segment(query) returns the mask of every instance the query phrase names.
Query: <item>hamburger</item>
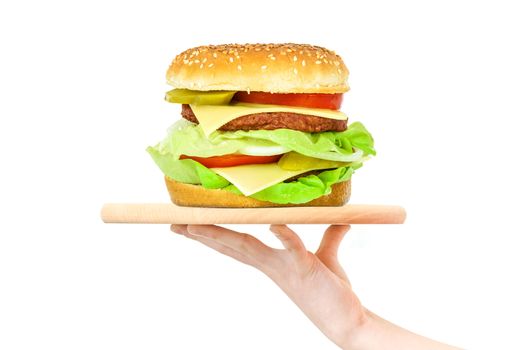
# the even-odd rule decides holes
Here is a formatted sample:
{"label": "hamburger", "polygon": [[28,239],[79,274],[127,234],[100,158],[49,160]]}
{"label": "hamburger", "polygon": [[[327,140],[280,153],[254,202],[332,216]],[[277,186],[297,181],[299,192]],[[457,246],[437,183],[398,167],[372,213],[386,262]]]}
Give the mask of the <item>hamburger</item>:
{"label": "hamburger", "polygon": [[171,126],[164,140],[147,150],[163,173],[172,202],[182,206],[223,207],[326,206],[341,206],[349,200],[351,177],[367,158],[375,154],[373,138],[360,122],[348,123],[348,117],[340,110],[344,93],[348,91],[348,70],[341,58],[334,52],[318,46],[298,44],[233,44],[195,47],[182,52],[172,61],[166,76],[168,84],[174,88],[165,95],[166,101],[181,105],[181,119]]}

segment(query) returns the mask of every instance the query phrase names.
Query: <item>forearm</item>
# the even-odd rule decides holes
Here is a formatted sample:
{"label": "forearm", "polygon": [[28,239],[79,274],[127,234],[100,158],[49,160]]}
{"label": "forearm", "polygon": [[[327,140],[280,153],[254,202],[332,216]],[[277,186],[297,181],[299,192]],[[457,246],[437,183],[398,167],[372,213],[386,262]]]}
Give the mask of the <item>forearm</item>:
{"label": "forearm", "polygon": [[361,325],[350,335],[348,339],[344,344],[343,350],[381,350],[385,349],[394,350],[400,349],[405,350],[419,350],[423,349],[434,350],[450,350],[458,348],[429,339],[411,332],[387,321],[367,310],[365,319]]}

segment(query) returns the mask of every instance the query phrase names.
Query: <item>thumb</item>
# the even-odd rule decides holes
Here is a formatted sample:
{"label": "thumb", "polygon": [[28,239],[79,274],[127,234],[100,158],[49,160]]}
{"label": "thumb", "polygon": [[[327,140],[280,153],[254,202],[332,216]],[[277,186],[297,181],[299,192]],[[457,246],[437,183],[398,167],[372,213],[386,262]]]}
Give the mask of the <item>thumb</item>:
{"label": "thumb", "polygon": [[325,232],[323,238],[315,255],[317,256],[320,261],[339,277],[345,281],[349,282],[348,278],[345,272],[338,262],[337,255],[340,244],[346,234],[350,230],[350,225],[330,225]]}
{"label": "thumb", "polygon": [[332,256],[336,258],[339,246],[344,237],[351,227],[348,225],[331,225],[326,229],[319,247],[317,251],[318,254],[327,255]]}

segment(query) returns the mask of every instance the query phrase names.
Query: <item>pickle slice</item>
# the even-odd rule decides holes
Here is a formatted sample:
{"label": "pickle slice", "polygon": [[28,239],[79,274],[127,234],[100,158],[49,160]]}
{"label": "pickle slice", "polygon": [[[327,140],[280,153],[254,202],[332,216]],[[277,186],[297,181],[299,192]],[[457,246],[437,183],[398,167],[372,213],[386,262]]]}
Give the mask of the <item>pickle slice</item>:
{"label": "pickle slice", "polygon": [[279,167],[285,170],[291,170],[314,169],[321,169],[336,168],[346,166],[351,163],[337,161],[327,160],[310,157],[301,154],[296,152],[290,152],[283,155],[280,159],[278,163]]}
{"label": "pickle slice", "polygon": [[172,103],[186,104],[209,105],[227,105],[231,100],[236,92],[237,91],[198,91],[186,89],[174,89],[167,92],[165,96],[165,100]]}

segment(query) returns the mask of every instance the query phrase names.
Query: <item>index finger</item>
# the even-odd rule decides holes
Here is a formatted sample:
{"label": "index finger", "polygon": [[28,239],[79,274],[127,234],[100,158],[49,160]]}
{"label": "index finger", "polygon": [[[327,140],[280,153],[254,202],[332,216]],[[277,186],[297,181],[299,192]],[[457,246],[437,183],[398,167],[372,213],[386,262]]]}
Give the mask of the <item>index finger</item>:
{"label": "index finger", "polygon": [[290,252],[295,261],[301,263],[307,255],[307,251],[302,241],[298,235],[286,225],[271,225],[270,229],[282,243],[285,249]]}

